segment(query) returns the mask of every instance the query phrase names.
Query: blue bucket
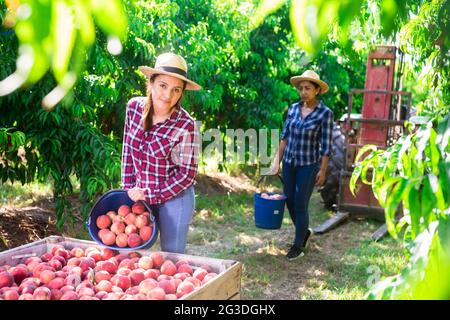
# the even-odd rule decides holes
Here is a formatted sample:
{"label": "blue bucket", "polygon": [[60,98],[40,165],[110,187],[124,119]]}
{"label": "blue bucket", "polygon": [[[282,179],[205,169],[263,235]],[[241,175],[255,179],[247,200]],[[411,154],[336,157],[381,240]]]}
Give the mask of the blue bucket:
{"label": "blue bucket", "polygon": [[[255,193],[254,198],[254,215],[255,223],[256,227],[267,229],[279,229],[281,228],[286,200],[286,196],[280,199],[266,199],[261,197],[261,193]],[[260,183],[265,176],[260,178],[257,184],[257,188]],[[275,193],[266,193],[266,194],[271,195]],[[279,175],[279,177],[282,182],[282,179]]]}
{"label": "blue bucket", "polygon": [[149,248],[155,243],[158,237],[158,228],[153,210],[151,208],[145,201],[138,201],[143,204],[146,209],[150,214],[150,220],[153,224],[153,231],[150,239],[139,246],[131,248],[127,247],[109,246],[104,244],[98,236],[99,229],[96,224],[97,217],[109,211],[117,211],[121,205],[127,205],[131,207],[135,202],[128,197],[127,191],[123,190],[111,190],[102,195],[97,201],[91,210],[89,218],[86,224],[92,239],[99,244],[105,247],[115,250],[137,250]]}

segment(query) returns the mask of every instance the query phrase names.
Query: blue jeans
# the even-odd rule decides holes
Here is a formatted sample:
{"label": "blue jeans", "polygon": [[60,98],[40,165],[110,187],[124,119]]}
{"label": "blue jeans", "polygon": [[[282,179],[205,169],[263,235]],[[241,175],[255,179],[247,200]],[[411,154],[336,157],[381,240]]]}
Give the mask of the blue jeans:
{"label": "blue jeans", "polygon": [[194,187],[192,186],[175,197],[160,205],[156,206],[156,221],[157,221],[160,233],[160,238],[161,250],[169,252],[184,253],[186,245],[190,221],[191,221],[195,207],[195,196]]}
{"label": "blue jeans", "polygon": [[316,176],[320,168],[319,163],[303,166],[293,166],[283,161],[282,174],[284,185],[284,192],[287,197],[286,201],[288,210],[295,227],[295,234],[294,245],[302,248],[309,225],[309,217],[308,208],[311,195],[314,187]]}

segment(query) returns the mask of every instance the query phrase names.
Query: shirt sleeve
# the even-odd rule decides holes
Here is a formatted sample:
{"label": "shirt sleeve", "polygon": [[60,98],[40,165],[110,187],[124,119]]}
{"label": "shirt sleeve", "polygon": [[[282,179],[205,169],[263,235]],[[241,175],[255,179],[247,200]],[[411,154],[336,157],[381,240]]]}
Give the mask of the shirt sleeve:
{"label": "shirt sleeve", "polygon": [[136,107],[137,100],[131,99],[127,104],[125,121],[123,137],[122,154],[121,179],[122,189],[126,190],[130,189],[134,187],[136,183],[136,179],[135,170],[132,157],[131,150],[131,141],[130,136],[131,124],[133,112]]}
{"label": "shirt sleeve", "polygon": [[321,150],[320,152],[321,156],[330,156],[331,154],[332,146],[332,142],[333,120],[333,113],[331,110],[327,110],[322,120],[321,137]]}
{"label": "shirt sleeve", "polygon": [[174,147],[171,154],[172,160],[175,165],[175,173],[167,180],[160,184],[158,188],[145,188],[145,200],[150,204],[160,204],[166,202],[188,188],[193,185],[198,169],[199,139],[200,135],[197,127],[194,122],[185,129],[179,129],[179,136],[177,139],[177,143]]}

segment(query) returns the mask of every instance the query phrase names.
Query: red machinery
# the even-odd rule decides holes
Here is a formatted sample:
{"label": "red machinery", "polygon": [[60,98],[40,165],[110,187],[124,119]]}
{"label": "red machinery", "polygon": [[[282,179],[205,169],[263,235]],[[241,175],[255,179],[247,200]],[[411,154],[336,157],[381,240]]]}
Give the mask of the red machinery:
{"label": "red machinery", "polygon": [[[369,144],[375,145],[380,149],[386,149],[403,134],[403,125],[408,116],[411,102],[411,92],[397,91],[401,86],[401,79],[403,64],[403,53],[394,46],[378,46],[375,50],[369,53],[366,74],[365,89],[351,89],[349,96],[348,114],[343,127],[345,138],[345,152],[344,167],[340,174],[338,202],[338,211],[336,215],[317,228],[315,232],[322,233],[327,231],[352,215],[357,216],[363,216],[378,219],[384,219],[384,211],[374,196],[370,186],[358,181],[356,197],[349,191],[349,182],[355,165],[354,160],[359,149],[363,146]],[[354,97],[358,94],[363,94],[361,117],[352,116]],[[396,66],[397,56],[399,56],[399,62]]]}

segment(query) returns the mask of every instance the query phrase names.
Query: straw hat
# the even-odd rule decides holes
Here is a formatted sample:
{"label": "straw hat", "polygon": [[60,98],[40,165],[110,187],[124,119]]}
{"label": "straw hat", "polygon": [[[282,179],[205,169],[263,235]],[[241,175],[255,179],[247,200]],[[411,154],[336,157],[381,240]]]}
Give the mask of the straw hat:
{"label": "straw hat", "polygon": [[320,80],[319,75],[313,71],[311,70],[306,70],[302,75],[298,76],[291,77],[290,81],[292,85],[294,85],[297,89],[298,87],[299,82],[304,81],[309,81],[315,83],[320,86],[321,90],[320,94],[322,94],[326,93],[329,89],[328,85],[324,81]]}
{"label": "straw hat", "polygon": [[163,53],[157,57],[156,62],[154,68],[149,67],[145,66],[140,66],[139,69],[142,73],[148,77],[154,74],[162,74],[172,76],[187,82],[185,90],[200,90],[201,86],[187,78],[187,64],[184,58],[180,56],[173,53]]}

